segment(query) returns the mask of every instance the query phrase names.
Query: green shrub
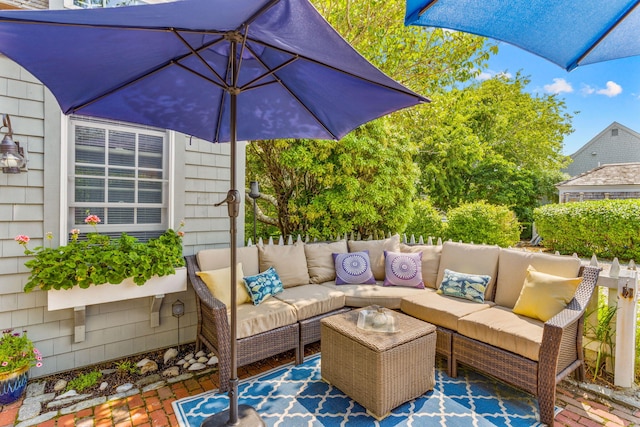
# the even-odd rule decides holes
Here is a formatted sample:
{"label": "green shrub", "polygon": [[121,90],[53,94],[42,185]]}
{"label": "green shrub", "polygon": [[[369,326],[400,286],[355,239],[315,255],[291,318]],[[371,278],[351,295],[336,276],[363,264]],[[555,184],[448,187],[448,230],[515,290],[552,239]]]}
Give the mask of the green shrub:
{"label": "green shrub", "polygon": [[621,260],[640,259],[640,200],[606,200],[545,205],[534,210],[534,219],[538,232],[542,238],[544,246],[560,253],[568,254],[575,253],[583,257],[589,257],[595,254],[599,257],[609,259],[617,257]]}
{"label": "green shrub", "polygon": [[494,205],[481,201],[462,205],[447,212],[447,226],[445,230],[445,237],[454,241],[494,244],[503,247],[515,245],[519,241],[520,231],[520,226],[513,211],[504,206]]}
{"label": "green shrub", "polygon": [[417,238],[422,235],[426,240],[429,236],[436,238],[444,236],[444,230],[443,215],[431,204],[429,200],[419,199],[414,201],[414,215],[404,232],[409,236],[413,235]]}

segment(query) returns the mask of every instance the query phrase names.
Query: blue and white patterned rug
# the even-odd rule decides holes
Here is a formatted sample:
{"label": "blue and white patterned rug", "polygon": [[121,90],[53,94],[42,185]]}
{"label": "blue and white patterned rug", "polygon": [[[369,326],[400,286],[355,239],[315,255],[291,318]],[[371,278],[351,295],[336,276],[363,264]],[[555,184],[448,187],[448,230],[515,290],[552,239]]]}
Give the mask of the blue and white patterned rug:
{"label": "blue and white patterned rug", "polygon": [[[462,368],[458,369],[458,378],[450,378],[441,367],[436,366],[436,384],[434,390],[395,409],[381,422],[368,415],[363,407],[321,379],[319,353],[309,358],[300,366],[286,365],[240,382],[239,389],[239,403],[254,407],[268,426],[437,426],[456,427],[468,426],[487,427],[500,426],[521,427],[540,426],[537,401],[531,396],[470,370]],[[174,401],[173,407],[181,427],[198,427],[205,418],[228,408],[228,394],[217,394],[215,390]]]}

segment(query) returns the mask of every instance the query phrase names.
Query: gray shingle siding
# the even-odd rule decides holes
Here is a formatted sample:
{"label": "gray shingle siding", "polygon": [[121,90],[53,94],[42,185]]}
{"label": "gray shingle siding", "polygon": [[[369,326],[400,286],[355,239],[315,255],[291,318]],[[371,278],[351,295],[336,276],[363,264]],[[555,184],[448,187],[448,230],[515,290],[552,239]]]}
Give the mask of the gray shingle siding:
{"label": "gray shingle siding", "polygon": [[[614,122],[587,143],[575,153],[570,156],[574,160],[564,171],[573,177],[602,165],[617,163],[640,162],[640,134],[619,123]],[[612,129],[618,129],[618,136],[612,136]]]}

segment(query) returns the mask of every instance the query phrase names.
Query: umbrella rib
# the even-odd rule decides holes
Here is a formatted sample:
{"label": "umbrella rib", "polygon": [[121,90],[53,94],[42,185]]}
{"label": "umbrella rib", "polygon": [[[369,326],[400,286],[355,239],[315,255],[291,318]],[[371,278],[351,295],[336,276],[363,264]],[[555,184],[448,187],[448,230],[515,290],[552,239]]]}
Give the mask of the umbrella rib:
{"label": "umbrella rib", "polygon": [[261,8],[253,15],[244,21],[244,22],[238,29],[239,32],[240,30],[243,26],[246,27],[254,21],[281,0],[272,0]]}
{"label": "umbrella rib", "polygon": [[218,39],[203,46],[196,50],[179,34],[179,32],[174,29],[172,29],[173,34],[197,57],[202,63],[210,71],[219,79],[222,84],[226,86],[225,80],[213,69],[208,62],[204,60],[200,54],[200,51],[208,48],[218,43],[224,39],[222,38]]}
{"label": "umbrella rib", "polygon": [[567,67],[568,71],[578,66],[594,49],[598,47],[603,40],[613,31],[637,8],[640,3],[640,1],[636,1],[634,5],[629,8],[625,13],[620,16],[612,26],[605,32],[583,53],[574,61]]}
{"label": "umbrella rib", "polygon": [[412,96],[418,99],[422,102],[430,102],[430,100],[424,97],[414,93],[409,90],[404,90],[384,84],[353,73],[319,61],[304,55],[286,50],[260,40],[250,38],[249,40],[253,42],[278,51],[284,53],[294,56],[298,56],[298,58],[332,70],[352,77],[365,82],[403,94]]}
{"label": "umbrella rib", "polygon": [[434,5],[439,0],[432,0],[428,2],[421,8],[419,12],[418,11],[418,16],[421,16]]}
{"label": "umbrella rib", "polygon": [[94,97],[87,101],[77,106],[73,106],[66,110],[64,114],[74,113],[100,100],[105,97],[110,95],[135,83],[154,74],[155,74],[170,66],[175,62],[171,61],[160,66],[155,69],[143,74],[116,87],[106,91],[99,95]]}
{"label": "umbrella rib", "polygon": [[[294,62],[298,60],[298,56],[295,56],[280,65],[257,77],[251,81],[240,87],[241,91],[252,89],[256,87],[260,87],[266,84],[275,83],[273,82],[267,82],[263,84],[254,85],[254,83],[276,73],[278,71]],[[276,75],[275,78],[279,80]]]}
{"label": "umbrella rib", "polygon": [[[339,139],[337,137],[324,123],[314,112],[310,110],[306,104],[277,76],[274,71],[272,74],[279,84],[315,119],[318,124],[324,128],[327,133],[329,133],[335,140]],[[261,58],[253,51],[249,45],[248,50],[253,54],[255,58],[265,69],[269,70],[269,66],[263,62]],[[293,59],[298,59],[298,57]]]}

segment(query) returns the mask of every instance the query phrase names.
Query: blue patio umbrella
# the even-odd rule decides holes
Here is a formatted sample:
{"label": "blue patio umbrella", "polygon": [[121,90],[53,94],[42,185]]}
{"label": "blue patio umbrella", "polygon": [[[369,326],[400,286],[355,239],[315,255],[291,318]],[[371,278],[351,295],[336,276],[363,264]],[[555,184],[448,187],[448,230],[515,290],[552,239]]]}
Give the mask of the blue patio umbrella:
{"label": "blue patio umbrella", "polygon": [[[48,11],[0,11],[0,52],[24,67],[47,86],[57,99],[64,113],[118,120],[175,130],[213,142],[231,142],[231,168],[230,189],[226,198],[230,218],[231,266],[236,264],[237,229],[240,195],[236,187],[236,140],[290,138],[338,139],[360,125],[394,111],[428,101],[385,75],[354,50],[324,19],[307,0],[186,0],[171,3],[104,9]],[[229,412],[218,414],[206,425],[225,423],[236,425],[239,417],[249,423],[257,422],[250,407],[237,408],[236,306],[231,304],[231,387]],[[235,301],[236,268],[231,268],[231,300]]]}
{"label": "blue patio umbrella", "polygon": [[631,56],[640,55],[640,9],[638,0],[557,0],[553,1],[528,0],[406,0],[405,24],[446,28],[488,37],[509,43],[542,57],[570,71],[578,66]]}

